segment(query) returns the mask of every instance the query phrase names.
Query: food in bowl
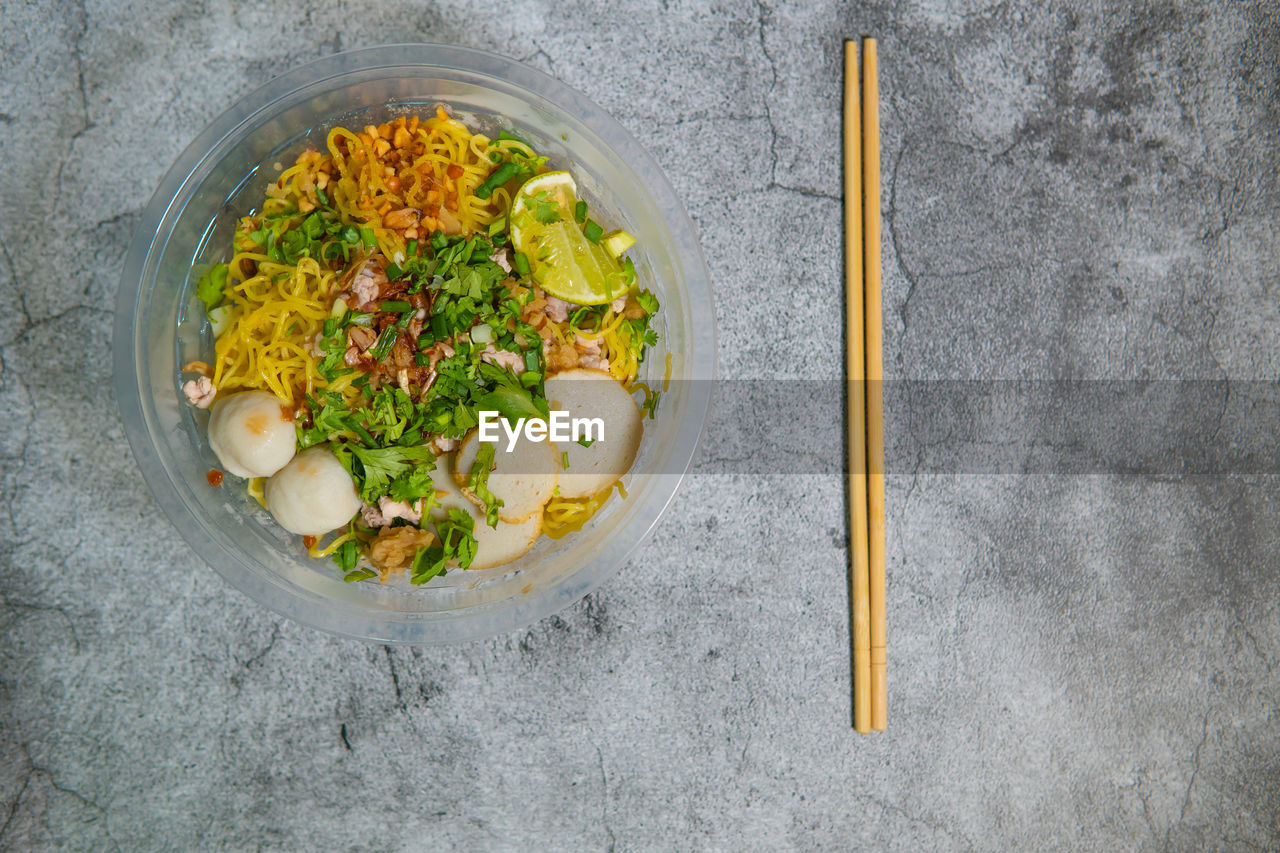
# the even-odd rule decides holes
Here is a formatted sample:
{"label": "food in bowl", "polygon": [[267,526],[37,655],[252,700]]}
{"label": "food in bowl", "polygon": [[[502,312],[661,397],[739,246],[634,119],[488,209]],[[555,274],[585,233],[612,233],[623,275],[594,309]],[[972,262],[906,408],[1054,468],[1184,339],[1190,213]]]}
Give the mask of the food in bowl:
{"label": "food in bowl", "polygon": [[[560,538],[580,528],[621,487],[639,447],[644,411],[653,416],[659,394],[638,380],[639,368],[657,337],[651,325],[659,300],[637,285],[629,234],[596,223],[569,170],[553,170],[527,143],[505,131],[492,138],[471,130],[440,105],[430,117],[402,116],[382,125],[330,130],[324,151],[309,147],[269,186],[260,207],[238,221],[228,259],[205,271],[195,288],[207,311],[215,342],[209,360],[185,364],[180,393],[196,408],[210,409],[207,440],[226,473],[241,479],[282,528],[301,537],[312,558],[331,557],[349,581],[402,578],[421,585],[455,568],[490,568],[516,561],[542,537]],[[566,412],[575,429],[564,435],[544,427]],[[509,439],[493,441],[493,419]]]}

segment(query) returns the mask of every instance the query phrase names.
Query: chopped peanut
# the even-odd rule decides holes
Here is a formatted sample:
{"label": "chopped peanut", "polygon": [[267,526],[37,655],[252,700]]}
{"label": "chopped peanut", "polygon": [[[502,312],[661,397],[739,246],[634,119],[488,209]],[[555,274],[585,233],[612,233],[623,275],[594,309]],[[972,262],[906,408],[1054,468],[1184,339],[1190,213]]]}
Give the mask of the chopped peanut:
{"label": "chopped peanut", "polygon": [[393,144],[398,149],[404,149],[412,140],[412,134],[402,126],[396,129],[393,138]]}
{"label": "chopped peanut", "polygon": [[389,151],[391,147],[390,143],[384,139],[378,139],[374,145],[374,149],[376,156],[381,157]]}

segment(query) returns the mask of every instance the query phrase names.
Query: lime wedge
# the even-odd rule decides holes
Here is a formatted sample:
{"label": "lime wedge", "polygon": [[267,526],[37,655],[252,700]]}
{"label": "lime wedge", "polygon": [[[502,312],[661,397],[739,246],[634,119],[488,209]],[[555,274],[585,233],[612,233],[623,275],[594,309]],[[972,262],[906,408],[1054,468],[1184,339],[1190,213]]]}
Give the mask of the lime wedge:
{"label": "lime wedge", "polygon": [[587,240],[574,216],[577,201],[575,181],[567,171],[556,171],[536,176],[525,183],[513,198],[510,222],[512,247],[529,259],[532,278],[548,293],[566,301],[584,305],[604,304],[623,294],[628,286],[628,276],[616,259],[602,246]]}

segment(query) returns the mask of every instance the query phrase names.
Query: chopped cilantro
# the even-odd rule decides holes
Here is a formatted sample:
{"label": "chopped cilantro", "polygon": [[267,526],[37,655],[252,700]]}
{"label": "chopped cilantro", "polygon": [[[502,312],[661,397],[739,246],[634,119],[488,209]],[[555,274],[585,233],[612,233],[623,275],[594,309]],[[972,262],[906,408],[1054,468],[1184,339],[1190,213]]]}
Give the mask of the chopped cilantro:
{"label": "chopped cilantro", "polygon": [[363,447],[355,442],[338,442],[334,448],[335,454],[357,482],[362,500],[369,504],[376,504],[378,498],[389,493],[390,481],[418,466],[425,467],[428,472],[434,467],[434,454],[428,446],[404,447],[396,446],[376,448]]}
{"label": "chopped cilantro", "polygon": [[488,477],[493,469],[496,444],[481,442],[469,473],[468,487],[483,504],[486,512],[486,523],[491,527],[497,528],[499,509],[504,505],[502,500],[494,495],[488,488]]}
{"label": "chopped cilantro", "polygon": [[410,571],[412,584],[421,585],[435,577],[446,573],[447,563],[452,559],[458,562],[459,567],[466,569],[474,559],[476,551],[476,541],[473,534],[474,520],[470,514],[462,510],[450,508],[444,517],[434,522],[438,538],[437,543],[420,549],[413,559]]}

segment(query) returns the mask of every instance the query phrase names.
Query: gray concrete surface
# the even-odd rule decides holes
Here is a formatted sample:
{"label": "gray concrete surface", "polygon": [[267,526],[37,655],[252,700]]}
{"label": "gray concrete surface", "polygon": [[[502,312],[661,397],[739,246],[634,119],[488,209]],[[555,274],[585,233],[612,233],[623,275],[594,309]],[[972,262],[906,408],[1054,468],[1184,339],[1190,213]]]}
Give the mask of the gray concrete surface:
{"label": "gray concrete surface", "polygon": [[693,476],[657,535],[619,575],[578,606],[520,633],[450,650],[371,647],[318,634],[262,611],[201,565],[160,516],[132,461],[112,397],[108,352],[119,266],[139,212],[168,164],[201,127],[248,90],[300,62],[338,49],[414,39],[462,43],[524,58],[602,102],[654,152],[689,206],[715,279],[723,372],[732,378],[838,378],[840,39],[870,32],[881,38],[887,371],[900,378],[1276,378],[1280,373],[1279,15],[1275,3],[775,3],[396,3],[7,3],[0,19],[0,472],[0,848],[86,850],[405,850],[1280,849],[1279,482],[1271,475],[1194,481],[1134,476],[962,476],[899,465],[889,479],[891,731],[864,739],[850,731],[842,488],[838,477],[709,471]]}

